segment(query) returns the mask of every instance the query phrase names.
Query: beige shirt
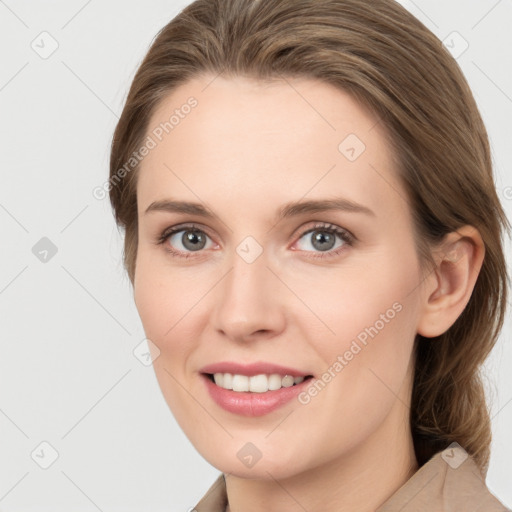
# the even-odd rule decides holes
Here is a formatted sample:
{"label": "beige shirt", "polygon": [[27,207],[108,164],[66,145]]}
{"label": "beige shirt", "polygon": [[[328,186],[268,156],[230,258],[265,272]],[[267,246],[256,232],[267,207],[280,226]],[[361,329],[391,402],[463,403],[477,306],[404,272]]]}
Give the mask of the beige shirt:
{"label": "beige shirt", "polygon": [[[472,458],[459,450],[447,449],[436,454],[426,463],[384,503],[375,512],[511,512],[488,489],[484,479],[478,467]],[[203,497],[191,512],[225,512],[227,504],[226,486],[224,473],[221,473]]]}

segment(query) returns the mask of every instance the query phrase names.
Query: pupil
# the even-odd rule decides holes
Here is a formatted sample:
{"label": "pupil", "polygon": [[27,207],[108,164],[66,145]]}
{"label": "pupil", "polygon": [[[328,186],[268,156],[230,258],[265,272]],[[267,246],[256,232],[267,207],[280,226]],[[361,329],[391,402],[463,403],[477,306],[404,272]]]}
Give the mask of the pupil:
{"label": "pupil", "polygon": [[205,238],[199,232],[193,231],[189,231],[184,233],[182,241],[183,245],[188,249],[194,250],[198,250],[203,248],[205,244]]}
{"label": "pupil", "polygon": [[333,248],[334,237],[329,233],[317,231],[313,238],[313,245],[316,249],[323,250],[327,250]]}

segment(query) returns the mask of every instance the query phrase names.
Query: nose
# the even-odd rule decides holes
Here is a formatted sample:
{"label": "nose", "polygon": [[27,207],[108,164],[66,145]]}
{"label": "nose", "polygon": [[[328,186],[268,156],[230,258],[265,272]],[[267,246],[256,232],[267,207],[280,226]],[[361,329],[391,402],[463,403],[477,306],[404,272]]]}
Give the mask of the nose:
{"label": "nose", "polygon": [[230,260],[231,266],[227,274],[215,288],[214,301],[214,310],[211,317],[215,330],[222,335],[237,342],[244,342],[257,339],[274,337],[284,330],[286,321],[285,306],[285,300],[286,288],[270,267],[264,251],[256,260],[250,263],[245,260],[235,252]]}

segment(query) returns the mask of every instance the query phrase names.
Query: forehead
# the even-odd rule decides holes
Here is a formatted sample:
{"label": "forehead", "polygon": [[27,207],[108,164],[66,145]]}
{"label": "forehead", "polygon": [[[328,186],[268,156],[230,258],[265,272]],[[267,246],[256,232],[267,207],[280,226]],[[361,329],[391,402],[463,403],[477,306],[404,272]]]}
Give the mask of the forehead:
{"label": "forehead", "polygon": [[222,202],[239,200],[241,204],[262,207],[262,196],[266,203],[280,203],[296,200],[307,195],[309,199],[343,194],[355,202],[379,204],[384,202],[396,210],[406,197],[397,178],[395,159],[387,142],[384,129],[377,117],[357,102],[347,93],[329,84],[311,79],[283,79],[263,82],[244,77],[202,76],[183,84],[165,97],[151,117],[147,133],[155,145],[141,163],[137,191],[140,215],[150,202],[176,196],[184,200]]}

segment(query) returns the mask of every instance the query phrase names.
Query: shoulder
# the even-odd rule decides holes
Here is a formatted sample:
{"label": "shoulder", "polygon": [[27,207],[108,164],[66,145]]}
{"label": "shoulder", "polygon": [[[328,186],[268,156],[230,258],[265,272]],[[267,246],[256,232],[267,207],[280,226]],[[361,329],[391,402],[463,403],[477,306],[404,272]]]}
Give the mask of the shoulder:
{"label": "shoulder", "polygon": [[425,512],[434,510],[438,512],[446,511],[489,512],[504,512],[509,511],[499,499],[491,493],[486,484],[485,479],[472,457],[458,445],[454,445],[436,454],[426,463],[379,508],[377,512]]}
{"label": "shoulder", "polygon": [[225,478],[224,473],[220,473],[216,479],[201,499],[190,512],[225,512],[227,504],[227,498]]}

